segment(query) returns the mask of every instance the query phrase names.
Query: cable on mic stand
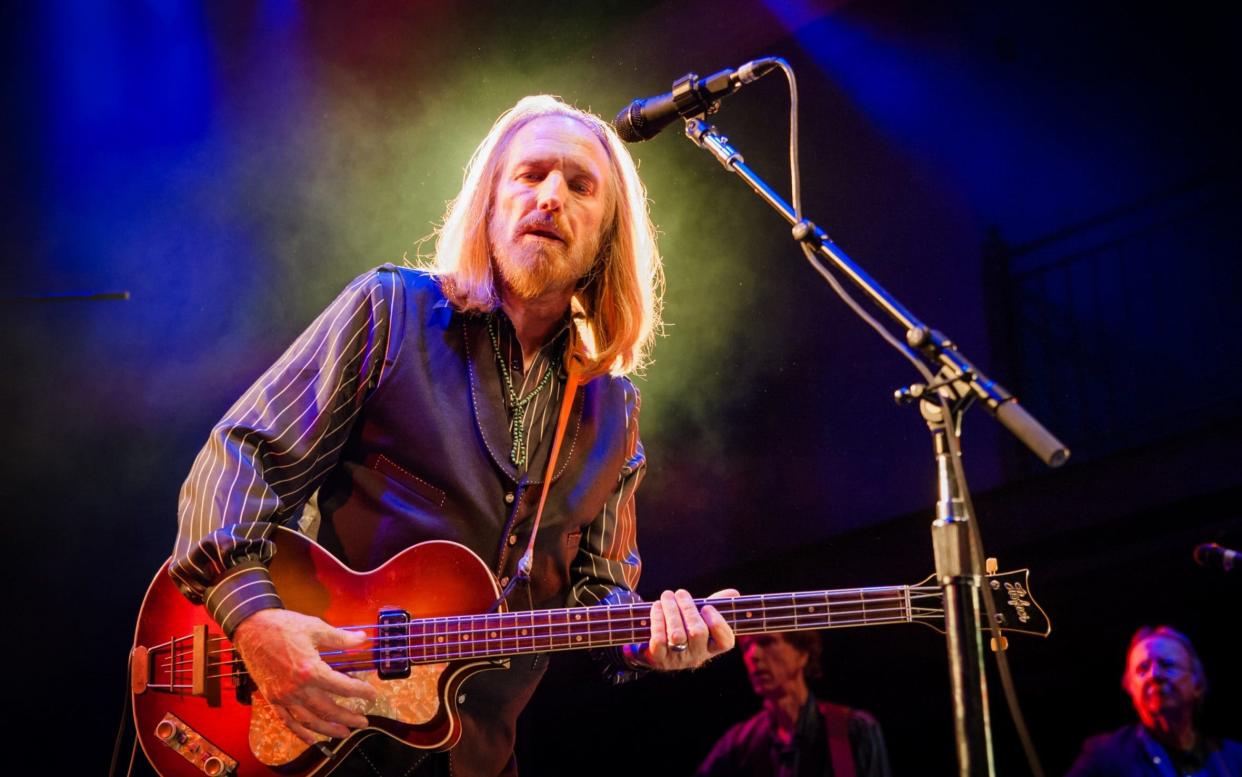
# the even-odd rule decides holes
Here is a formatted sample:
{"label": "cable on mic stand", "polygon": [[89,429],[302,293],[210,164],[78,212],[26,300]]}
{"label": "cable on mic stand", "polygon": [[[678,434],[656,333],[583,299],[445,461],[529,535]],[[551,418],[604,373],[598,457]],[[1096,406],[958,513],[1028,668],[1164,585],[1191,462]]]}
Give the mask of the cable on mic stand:
{"label": "cable on mic stand", "polygon": [[[911,363],[928,384],[935,384],[935,376],[912,349],[872,316],[844,287],[803,239],[799,244],[808,262],[828,283],[839,298],[890,345]],[[1004,695],[1033,777],[1044,777],[1045,772],[1022,713],[1005,651],[997,649],[994,653]],[[798,95],[795,76],[791,67],[782,57],[776,60],[787,78],[790,92],[790,143],[791,197],[797,222],[796,229],[806,223],[802,217],[797,122]],[[967,516],[976,516],[962,465],[960,443],[955,429],[949,429],[946,437],[951,449],[954,476],[958,484],[958,491],[966,503]],[[984,558],[982,538],[978,520],[969,520],[972,573],[982,580],[984,575]],[[983,595],[990,635],[999,642],[1001,636],[994,601],[990,596]],[[954,419],[948,398],[936,391],[945,419]]]}
{"label": "cable on mic stand", "polygon": [[[976,370],[942,334],[927,328],[843,254],[818,227],[802,216],[798,151],[796,78],[787,62],[780,58],[771,58],[785,74],[790,87],[790,155],[793,209],[746,167],[740,154],[725,139],[697,116],[686,116],[686,136],[714,155],[725,168],[741,176],[753,190],[793,223],[793,234],[809,263],[827,282],[836,294],[891,346],[912,364],[926,382],[918,394],[908,389],[897,393],[897,399],[918,399],[937,443],[938,468],[946,457],[950,463],[941,476],[942,501],[960,501],[964,515],[955,516],[954,526],[967,523],[966,547],[969,578],[980,583],[985,580],[982,540],[961,462],[960,429],[961,415],[977,396],[983,399],[994,416],[1051,467],[1059,466],[1069,457],[1069,450],[1020,407],[1009,393]],[[964,714],[957,701],[954,706],[959,737],[965,738],[971,724],[982,728],[984,743],[958,741],[959,773],[994,773],[982,661],[978,657],[979,710],[968,706]],[[1004,649],[996,649],[997,667],[1008,708],[1034,777],[1045,775],[1022,713]],[[907,326],[907,343],[903,343],[854,299],[816,253],[812,241],[826,254],[890,316]],[[1004,645],[992,596],[974,591],[968,597],[975,602],[982,597],[994,645]],[[936,521],[932,535],[939,552],[961,538]],[[959,667],[961,655],[954,655],[954,636],[950,636],[950,675],[956,689],[963,676],[970,680],[970,672]],[[948,617],[951,585],[961,586],[960,569],[956,584],[941,578]],[[985,764],[971,763],[971,747],[983,751]],[[940,382],[923,359],[942,365]],[[960,716],[980,715],[981,719],[966,720]],[[935,392],[935,401],[926,395],[926,389]],[[978,634],[969,634],[977,646]]]}

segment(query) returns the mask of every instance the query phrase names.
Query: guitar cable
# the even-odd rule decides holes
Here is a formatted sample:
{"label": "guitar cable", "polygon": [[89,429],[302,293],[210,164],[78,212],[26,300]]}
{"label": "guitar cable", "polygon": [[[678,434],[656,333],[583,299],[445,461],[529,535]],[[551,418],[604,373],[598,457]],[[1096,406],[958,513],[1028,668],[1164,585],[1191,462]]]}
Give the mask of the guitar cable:
{"label": "guitar cable", "polygon": [[[108,773],[109,777],[117,777],[117,769],[130,710],[130,690],[132,678],[132,665],[127,661],[127,669],[125,681],[125,692],[124,699]],[[127,769],[125,773],[126,777],[131,777],[138,747],[137,735],[135,730]]]}
{"label": "guitar cable", "polygon": [[[1009,666],[993,598],[984,591],[981,597],[985,605],[989,632],[997,647],[993,652],[997,663],[997,671],[1009,711],[1032,773],[1034,777],[1044,777],[1045,773],[1021,709]],[[965,504],[970,538],[972,574],[981,580],[986,579],[983,573],[984,556],[981,534],[971,495],[966,485],[964,469],[961,459],[960,440],[951,428],[946,436],[949,443],[954,477]],[[947,398],[937,392],[946,418],[951,418]]]}
{"label": "guitar cable", "polygon": [[[934,383],[934,374],[911,348],[871,315],[849,292],[809,245],[803,242],[800,246],[807,260],[846,305],[883,339],[913,365],[928,384]],[[972,498],[967,488],[960,447],[947,398],[936,391],[948,427],[946,436],[950,447],[953,475],[965,505],[969,529],[971,574],[980,580],[984,580],[983,544]],[[999,677],[1010,715],[1033,777],[1044,777],[1045,773],[1022,712],[1005,650],[997,649],[994,653]],[[790,95],[790,167],[791,197],[797,223],[803,221],[801,203],[797,115],[798,97],[795,77],[792,69],[783,58],[775,58],[788,80]],[[989,632],[999,649],[1003,636],[996,618],[995,603],[990,595],[982,595]]]}

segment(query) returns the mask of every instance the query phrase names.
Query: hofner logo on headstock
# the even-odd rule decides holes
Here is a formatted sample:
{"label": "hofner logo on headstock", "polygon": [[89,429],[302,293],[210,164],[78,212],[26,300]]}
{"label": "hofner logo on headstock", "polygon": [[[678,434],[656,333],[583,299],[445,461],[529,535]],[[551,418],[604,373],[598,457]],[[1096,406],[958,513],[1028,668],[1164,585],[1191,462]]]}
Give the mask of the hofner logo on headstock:
{"label": "hofner logo on headstock", "polygon": [[1009,597],[1007,603],[1015,609],[1019,622],[1026,623],[1031,619],[1026,609],[1032,606],[1029,596],[1021,583],[1004,582],[1004,586],[1006,589]]}

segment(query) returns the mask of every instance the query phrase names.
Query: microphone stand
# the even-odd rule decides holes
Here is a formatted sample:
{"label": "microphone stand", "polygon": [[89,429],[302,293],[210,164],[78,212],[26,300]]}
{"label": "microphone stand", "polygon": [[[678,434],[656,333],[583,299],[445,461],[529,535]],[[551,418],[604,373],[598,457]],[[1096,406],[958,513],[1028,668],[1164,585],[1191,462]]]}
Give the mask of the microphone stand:
{"label": "microphone stand", "polygon": [[[930,383],[915,383],[894,393],[898,403],[916,403],[931,432],[936,464],[938,498],[932,532],[937,579],[944,597],[945,625],[959,777],[995,777],[981,637],[980,592],[984,574],[979,562],[982,552],[972,540],[970,502],[961,470],[959,442],[963,412],[978,399],[992,415],[1050,467],[1061,466],[1069,457],[1069,450],[1019,405],[1013,395],[975,368],[946,336],[924,324],[865,272],[813,222],[799,218],[791,206],[746,165],[741,154],[713,126],[698,118],[687,118],[685,133],[696,145],[712,154],[725,168],[741,177],[756,193],[791,224],[793,239],[821,256],[846,277],[905,332],[907,346],[937,373]],[[998,630],[994,631],[995,646],[1004,646]],[[991,600],[985,597],[984,602],[991,610]]]}

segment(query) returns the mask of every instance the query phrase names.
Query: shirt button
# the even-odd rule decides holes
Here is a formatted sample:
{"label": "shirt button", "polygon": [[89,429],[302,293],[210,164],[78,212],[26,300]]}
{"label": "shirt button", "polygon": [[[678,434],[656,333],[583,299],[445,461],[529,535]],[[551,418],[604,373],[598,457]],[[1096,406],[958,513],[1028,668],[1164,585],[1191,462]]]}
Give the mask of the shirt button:
{"label": "shirt button", "polygon": [[509,492],[504,495],[504,501],[508,504],[513,504],[515,497],[512,492]]}
{"label": "shirt button", "polygon": [[516,534],[511,534],[508,538],[508,544],[511,546],[515,545],[518,539]]}

